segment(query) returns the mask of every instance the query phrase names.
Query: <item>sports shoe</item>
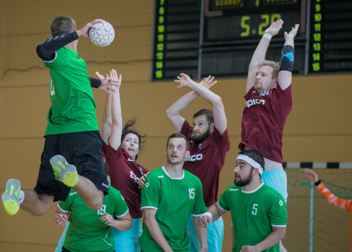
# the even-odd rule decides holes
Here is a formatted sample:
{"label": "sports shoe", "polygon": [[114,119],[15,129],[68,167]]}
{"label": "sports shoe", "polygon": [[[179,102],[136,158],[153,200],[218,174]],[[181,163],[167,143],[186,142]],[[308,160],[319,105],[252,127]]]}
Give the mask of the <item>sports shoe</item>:
{"label": "sports shoe", "polygon": [[68,163],[64,157],[60,155],[56,155],[50,159],[50,162],[54,172],[55,178],[69,187],[75,187],[78,181],[78,175],[77,170],[75,166]]}
{"label": "sports shoe", "polygon": [[20,208],[19,197],[21,185],[20,181],[16,179],[9,179],[6,184],[5,192],[2,195],[2,202],[4,206],[5,210],[9,215],[13,215],[17,213],[18,212]]}

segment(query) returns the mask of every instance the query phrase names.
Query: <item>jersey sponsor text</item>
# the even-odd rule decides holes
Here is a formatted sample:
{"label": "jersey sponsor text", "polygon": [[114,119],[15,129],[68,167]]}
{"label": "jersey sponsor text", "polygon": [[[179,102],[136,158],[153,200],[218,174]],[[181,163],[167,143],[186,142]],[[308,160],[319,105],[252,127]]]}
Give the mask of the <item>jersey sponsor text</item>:
{"label": "jersey sponsor text", "polygon": [[265,100],[263,99],[250,99],[252,100],[247,100],[245,104],[245,107],[248,108],[249,108],[254,105],[260,104],[264,105],[265,104]]}
{"label": "jersey sponsor text", "polygon": [[198,161],[203,159],[203,155],[202,153],[198,153],[200,154],[191,155],[185,160],[187,161]]}
{"label": "jersey sponsor text", "polygon": [[139,180],[139,179],[134,173],[131,169],[130,174],[130,178],[132,178],[137,184]]}

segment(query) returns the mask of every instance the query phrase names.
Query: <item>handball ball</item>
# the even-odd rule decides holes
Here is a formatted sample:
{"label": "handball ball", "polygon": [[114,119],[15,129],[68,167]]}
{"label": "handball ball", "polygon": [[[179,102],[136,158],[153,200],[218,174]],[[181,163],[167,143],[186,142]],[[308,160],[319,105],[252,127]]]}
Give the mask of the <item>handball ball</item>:
{"label": "handball ball", "polygon": [[115,36],[115,32],[113,26],[109,23],[105,21],[101,23],[95,23],[94,26],[98,29],[96,30],[91,28],[89,31],[89,37],[92,43],[97,46],[100,47],[105,47],[109,45],[113,42]]}

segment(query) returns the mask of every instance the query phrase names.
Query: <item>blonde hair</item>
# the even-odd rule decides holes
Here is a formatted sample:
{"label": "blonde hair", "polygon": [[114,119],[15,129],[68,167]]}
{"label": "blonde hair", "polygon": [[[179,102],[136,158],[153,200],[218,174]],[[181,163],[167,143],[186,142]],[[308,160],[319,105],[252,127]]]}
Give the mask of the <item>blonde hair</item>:
{"label": "blonde hair", "polygon": [[278,73],[280,65],[280,64],[281,63],[272,61],[266,60],[262,60],[264,61],[259,62],[257,66],[258,70],[261,66],[268,66],[272,67],[272,77],[273,79],[278,77]]}

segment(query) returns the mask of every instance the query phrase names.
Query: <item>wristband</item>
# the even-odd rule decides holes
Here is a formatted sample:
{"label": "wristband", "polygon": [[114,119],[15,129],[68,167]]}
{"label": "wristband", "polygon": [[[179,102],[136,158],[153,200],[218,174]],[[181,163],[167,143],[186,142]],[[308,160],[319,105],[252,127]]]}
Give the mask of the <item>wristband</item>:
{"label": "wristband", "polygon": [[213,216],[210,212],[206,212],[202,215],[205,216],[207,216],[211,218],[212,220]]}
{"label": "wristband", "polygon": [[91,87],[98,88],[101,86],[102,82],[100,79],[98,79],[90,78],[91,83]]}
{"label": "wristband", "polygon": [[264,33],[263,37],[268,39],[270,41],[272,37],[272,35]]}
{"label": "wristband", "polygon": [[294,35],[292,34],[288,34],[285,39],[286,41],[288,37],[290,37],[294,38]]}
{"label": "wristband", "polygon": [[314,183],[316,187],[317,186],[321,183],[321,182],[320,178],[318,181]]}

